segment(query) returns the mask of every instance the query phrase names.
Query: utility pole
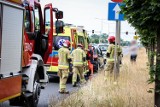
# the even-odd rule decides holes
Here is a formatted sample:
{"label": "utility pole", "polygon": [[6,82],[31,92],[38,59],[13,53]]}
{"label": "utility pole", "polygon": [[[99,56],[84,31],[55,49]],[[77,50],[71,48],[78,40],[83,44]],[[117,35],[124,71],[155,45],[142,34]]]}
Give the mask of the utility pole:
{"label": "utility pole", "polygon": [[[100,34],[101,37],[103,30],[103,24],[106,19],[94,18],[101,21],[101,25]],[[100,39],[101,39],[99,36],[99,42],[100,44]]]}
{"label": "utility pole", "polygon": [[116,23],[116,35],[115,48],[115,56],[114,54],[115,60],[114,66],[115,74],[114,76],[115,80],[116,80],[119,74],[120,70],[119,68],[120,60],[119,56],[117,55],[118,53],[118,48],[120,45],[120,36],[121,26],[121,22],[117,20]]}

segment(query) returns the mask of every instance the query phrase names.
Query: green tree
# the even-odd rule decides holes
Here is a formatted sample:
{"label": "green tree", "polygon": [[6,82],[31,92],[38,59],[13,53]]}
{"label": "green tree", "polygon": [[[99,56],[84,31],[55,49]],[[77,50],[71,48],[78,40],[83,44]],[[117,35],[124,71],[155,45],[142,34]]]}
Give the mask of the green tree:
{"label": "green tree", "polygon": [[99,35],[95,34],[94,34],[92,35],[91,35],[90,39],[92,43],[99,43]]}
{"label": "green tree", "polygon": [[128,41],[124,41],[122,38],[121,41],[121,46],[129,46],[130,42]]}
{"label": "green tree", "polygon": [[101,34],[100,37],[101,43],[108,43],[107,38],[108,40],[108,35],[105,33]]}
{"label": "green tree", "polygon": [[99,41],[102,43],[108,43],[107,39],[108,37],[109,36],[105,33],[104,33],[100,35],[95,34],[91,35],[90,39],[92,43],[97,43],[98,45]]}
{"label": "green tree", "polygon": [[[155,81],[155,106],[160,107],[160,12],[159,14],[160,6],[160,0],[124,0],[124,6],[122,6],[122,11],[125,15],[125,17],[131,25],[135,27],[140,35],[143,45],[151,52],[156,50],[156,65],[154,70],[154,57],[152,53],[151,57],[153,58],[151,67],[152,69],[151,68],[152,79],[153,80]],[[157,46],[155,50],[154,49],[155,45]]]}

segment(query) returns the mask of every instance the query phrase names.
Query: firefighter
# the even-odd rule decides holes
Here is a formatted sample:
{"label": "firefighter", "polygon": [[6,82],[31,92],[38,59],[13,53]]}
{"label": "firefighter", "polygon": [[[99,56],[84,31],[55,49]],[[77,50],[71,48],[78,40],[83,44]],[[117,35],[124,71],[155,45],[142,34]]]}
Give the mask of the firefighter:
{"label": "firefighter", "polygon": [[[107,50],[107,63],[105,69],[104,68],[105,74],[105,80],[107,80],[107,76],[110,75],[108,76],[112,76],[114,67],[114,63],[118,63],[114,61],[115,59],[114,60],[115,52],[115,37],[113,36],[109,36],[108,39],[109,43],[110,43]],[[119,46],[117,46],[117,55],[116,53],[117,57],[117,58],[121,55],[122,51],[121,47]]]}
{"label": "firefighter", "polygon": [[84,63],[86,60],[86,54],[83,49],[83,45],[82,44],[78,44],[77,49],[73,50],[73,52],[71,54],[73,65],[73,72],[72,83],[73,87],[76,87],[77,85],[77,75],[79,75],[81,84],[84,84],[86,81],[84,77],[84,72],[83,74],[84,70]]}
{"label": "firefighter", "polygon": [[59,58],[58,63],[58,67],[59,71],[58,69],[58,74],[60,78],[60,86],[59,93],[64,94],[69,94],[69,91],[66,91],[66,83],[68,78],[69,72],[69,63],[71,59],[70,58],[70,53],[69,49],[70,45],[70,41],[66,40],[63,44],[63,47],[58,50],[58,56]]}

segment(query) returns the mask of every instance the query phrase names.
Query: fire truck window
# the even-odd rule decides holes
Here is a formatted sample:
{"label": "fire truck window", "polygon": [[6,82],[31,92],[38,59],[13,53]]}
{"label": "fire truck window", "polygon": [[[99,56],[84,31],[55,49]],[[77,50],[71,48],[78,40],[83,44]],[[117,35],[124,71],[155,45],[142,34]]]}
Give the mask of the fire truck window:
{"label": "fire truck window", "polygon": [[54,36],[53,40],[54,40],[53,46],[55,50],[57,50],[62,47],[63,43],[65,40],[69,40],[70,42],[70,37],[68,36]]}
{"label": "fire truck window", "polygon": [[25,25],[24,23],[25,27],[25,29],[28,33],[29,32],[31,31],[30,27],[31,29],[30,25],[31,27],[30,18],[29,10],[26,10],[25,15]]}
{"label": "fire truck window", "polygon": [[50,26],[50,9],[46,9],[45,12],[45,34],[49,35],[47,34],[49,34]]}
{"label": "fire truck window", "polygon": [[34,24],[35,22],[34,13],[32,9],[31,13],[32,25],[33,25],[32,30],[34,32],[35,25]]}
{"label": "fire truck window", "polygon": [[87,40],[88,45],[90,42],[88,37]]}
{"label": "fire truck window", "polygon": [[39,10],[38,8],[35,8],[35,30],[40,30],[40,23]]}
{"label": "fire truck window", "polygon": [[78,43],[83,44],[81,45],[85,45],[84,42],[84,38],[82,36],[78,36]]}

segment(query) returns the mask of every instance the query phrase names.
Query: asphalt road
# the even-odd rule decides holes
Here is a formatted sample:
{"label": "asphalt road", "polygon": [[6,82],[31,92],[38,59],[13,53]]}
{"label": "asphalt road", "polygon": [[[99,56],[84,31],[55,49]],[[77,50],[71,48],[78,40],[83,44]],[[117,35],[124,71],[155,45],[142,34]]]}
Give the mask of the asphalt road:
{"label": "asphalt road", "polygon": [[[38,107],[48,107],[50,101],[52,100],[52,102],[56,102],[59,101],[64,98],[68,96],[66,95],[62,95],[58,93],[59,85],[59,79],[57,78],[52,78],[50,81],[50,83],[48,83],[46,88],[45,89],[41,91],[41,93],[39,101]],[[71,93],[79,89],[76,87],[77,88],[72,87],[71,82],[71,80],[69,80],[67,84],[67,90],[71,91],[69,92]],[[128,47],[124,47],[123,50],[123,55],[125,55],[129,54],[129,50]],[[0,103],[0,107],[10,107],[8,103],[8,102],[8,101],[1,104]]]}
{"label": "asphalt road", "polygon": [[[59,91],[59,82],[58,78],[52,78],[50,81],[50,82],[45,89],[41,91],[41,94],[39,102],[38,107],[48,107],[48,105],[50,101],[55,102],[59,101],[64,98],[68,96],[69,95],[65,95],[59,94],[58,89]],[[78,87],[72,87],[72,86],[70,79],[67,83],[67,90],[71,92],[70,93],[74,92],[74,91],[78,90]]]}

